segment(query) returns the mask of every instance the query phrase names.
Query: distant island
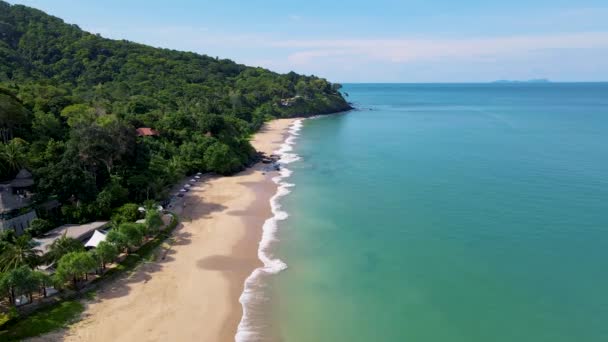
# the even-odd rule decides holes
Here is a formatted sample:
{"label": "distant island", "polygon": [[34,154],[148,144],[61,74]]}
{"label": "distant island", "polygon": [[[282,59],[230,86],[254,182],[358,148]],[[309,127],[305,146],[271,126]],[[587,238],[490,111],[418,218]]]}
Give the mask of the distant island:
{"label": "distant island", "polygon": [[540,79],[520,80],[497,80],[491,83],[550,83],[551,81],[547,79],[542,78]]}

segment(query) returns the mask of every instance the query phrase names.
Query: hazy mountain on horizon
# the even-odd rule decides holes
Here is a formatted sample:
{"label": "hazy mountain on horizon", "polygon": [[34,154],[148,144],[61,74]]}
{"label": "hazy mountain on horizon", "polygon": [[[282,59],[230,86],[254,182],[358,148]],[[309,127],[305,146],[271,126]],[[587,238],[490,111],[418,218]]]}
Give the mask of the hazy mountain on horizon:
{"label": "hazy mountain on horizon", "polygon": [[539,78],[541,79],[520,80],[497,80],[491,83],[550,83],[551,81],[547,79],[543,78]]}

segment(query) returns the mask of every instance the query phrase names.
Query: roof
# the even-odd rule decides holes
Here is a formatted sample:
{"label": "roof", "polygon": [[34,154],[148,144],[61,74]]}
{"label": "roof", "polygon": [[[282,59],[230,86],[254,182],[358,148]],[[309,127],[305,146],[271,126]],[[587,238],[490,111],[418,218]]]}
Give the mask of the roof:
{"label": "roof", "polygon": [[47,253],[50,246],[53,242],[65,234],[68,237],[74,238],[81,241],[85,240],[93,235],[95,230],[101,229],[107,225],[110,221],[96,221],[81,225],[76,225],[70,224],[61,226],[54,229],[43,235],[42,237],[33,239],[39,245],[35,248],[39,250],[44,254]]}
{"label": "roof", "polygon": [[85,243],[85,247],[94,247],[96,248],[99,244],[100,242],[105,241],[107,236],[103,233],[98,230],[95,230],[92,237]]}
{"label": "roof", "polygon": [[30,178],[24,178],[22,179],[14,179],[14,180],[10,182],[10,185],[15,188],[23,188],[30,187],[34,185],[34,180]]}
{"label": "roof", "polygon": [[155,130],[151,128],[145,127],[141,127],[136,129],[137,136],[156,136],[160,134]]}
{"label": "roof", "polygon": [[19,171],[20,172],[16,175],[15,179],[30,179],[32,178],[32,174],[26,169],[24,168]]}
{"label": "roof", "polygon": [[24,168],[19,171],[14,180],[11,181],[10,184],[13,187],[18,188],[29,187],[34,185],[34,181],[32,175],[27,169]]}

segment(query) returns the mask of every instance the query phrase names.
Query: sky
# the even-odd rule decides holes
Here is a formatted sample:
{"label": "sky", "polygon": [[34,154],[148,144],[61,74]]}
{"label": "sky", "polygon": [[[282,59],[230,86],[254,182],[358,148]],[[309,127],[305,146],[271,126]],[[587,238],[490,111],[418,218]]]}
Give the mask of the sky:
{"label": "sky", "polygon": [[37,8],[77,25],[83,29],[113,39],[125,39],[159,47],[190,51],[230,59],[247,65],[260,66],[279,72],[292,71],[324,77],[334,82],[483,82],[502,79],[521,80],[545,78],[555,81],[608,81],[608,0],[602,0],[377,0],[371,1],[349,0],[264,1],[260,0],[176,0],[168,1],[146,0],[8,0],[14,4],[18,3]]}

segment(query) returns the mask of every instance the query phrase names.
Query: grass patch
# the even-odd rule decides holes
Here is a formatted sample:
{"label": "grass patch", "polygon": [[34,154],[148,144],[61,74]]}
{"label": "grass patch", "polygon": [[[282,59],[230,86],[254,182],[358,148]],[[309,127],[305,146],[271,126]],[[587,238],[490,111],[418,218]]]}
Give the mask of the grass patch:
{"label": "grass patch", "polygon": [[83,297],[87,300],[91,301],[95,299],[97,294],[95,290],[91,290],[84,293]]}
{"label": "grass patch", "polygon": [[23,339],[40,335],[55,330],[67,327],[71,322],[75,321],[84,310],[83,304],[77,300],[66,300],[49,307],[40,310],[8,327],[8,330],[0,332],[0,340],[5,341],[18,341]]}

